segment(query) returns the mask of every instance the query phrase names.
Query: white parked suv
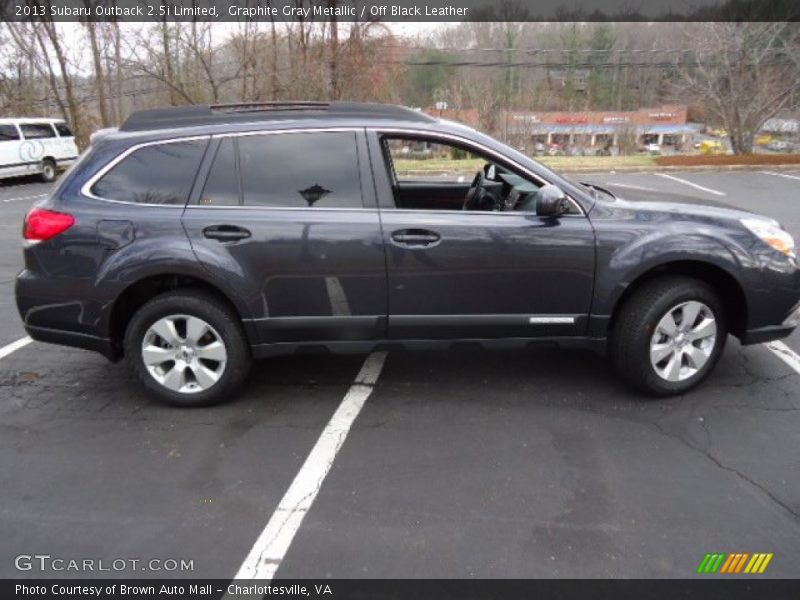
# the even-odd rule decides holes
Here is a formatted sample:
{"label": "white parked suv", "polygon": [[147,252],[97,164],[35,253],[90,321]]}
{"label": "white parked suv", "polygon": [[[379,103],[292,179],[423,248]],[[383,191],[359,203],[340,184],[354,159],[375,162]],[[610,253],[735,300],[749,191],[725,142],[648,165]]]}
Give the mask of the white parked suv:
{"label": "white parked suv", "polygon": [[78,151],[72,131],[62,119],[16,118],[14,119],[0,119],[0,179],[21,176],[38,174],[45,182],[54,181],[59,170],[65,169],[77,159]]}

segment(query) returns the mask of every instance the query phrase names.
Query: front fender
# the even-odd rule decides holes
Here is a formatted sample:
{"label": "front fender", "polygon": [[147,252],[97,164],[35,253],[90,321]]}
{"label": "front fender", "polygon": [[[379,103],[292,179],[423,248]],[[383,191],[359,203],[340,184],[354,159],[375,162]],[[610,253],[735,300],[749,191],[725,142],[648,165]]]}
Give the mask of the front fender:
{"label": "front fender", "polygon": [[650,271],[674,263],[696,262],[714,266],[728,274],[744,289],[758,277],[758,267],[752,257],[739,242],[724,231],[709,227],[693,227],[691,231],[675,226],[665,226],[653,231],[641,232],[620,244],[619,230],[613,235],[598,234],[598,260],[595,291],[592,313],[601,318],[610,318],[619,300],[632,283]]}

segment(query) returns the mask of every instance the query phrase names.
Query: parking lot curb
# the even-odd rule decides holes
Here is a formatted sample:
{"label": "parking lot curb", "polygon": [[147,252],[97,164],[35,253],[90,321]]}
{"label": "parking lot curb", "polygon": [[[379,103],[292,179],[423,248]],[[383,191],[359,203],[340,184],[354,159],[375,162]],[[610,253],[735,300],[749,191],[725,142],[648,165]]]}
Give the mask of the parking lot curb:
{"label": "parking lot curb", "polygon": [[580,168],[560,168],[561,171],[567,173],[581,173],[604,172],[627,173],[674,172],[698,172],[757,171],[770,170],[774,171],[791,170],[796,170],[800,169],[800,164],[786,164],[780,165],[763,164],[759,165],[701,165],[681,166],[677,165],[663,166],[655,165],[643,167],[637,166],[622,166],[614,168],[598,168],[594,167]]}
{"label": "parking lot curb", "polygon": [[[559,166],[558,171],[565,173],[636,173],[667,172],[696,172],[709,171],[716,172],[739,171],[756,171],[769,170],[773,171],[792,170],[800,170],[800,163],[794,164],[782,164],[774,165],[770,164],[752,165],[721,165],[661,166],[657,165],[639,166],[597,167],[579,167]],[[405,170],[402,174],[410,176],[451,176],[465,173],[465,171],[459,171],[443,170],[439,171],[431,170]],[[546,163],[540,163],[551,169]]]}

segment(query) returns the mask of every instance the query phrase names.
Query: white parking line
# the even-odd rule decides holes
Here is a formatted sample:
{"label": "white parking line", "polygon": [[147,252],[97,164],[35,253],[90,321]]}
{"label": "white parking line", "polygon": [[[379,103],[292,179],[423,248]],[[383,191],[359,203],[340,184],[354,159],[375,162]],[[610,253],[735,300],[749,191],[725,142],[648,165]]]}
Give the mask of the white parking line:
{"label": "white parking line", "polygon": [[796,353],[784,343],[780,341],[774,341],[763,344],[764,346],[797,372],[800,373],[800,356]]}
{"label": "white parking line", "polygon": [[23,197],[18,197],[12,198],[2,199],[2,202],[7,203],[18,201],[32,200],[44,197],[49,194],[40,194],[38,195],[29,196]]}
{"label": "white parking line", "polygon": [[616,182],[606,181],[605,185],[636,190],[656,192],[656,189],[647,187],[629,184],[625,184]]}
{"label": "white parking line", "polygon": [[769,175],[777,176],[787,178],[798,180],[800,180],[800,176],[777,172],[763,171],[761,171],[761,173]]}
{"label": "white parking line", "polygon": [[0,349],[0,359],[4,358],[16,351],[28,345],[33,341],[30,337],[26,336],[7,345],[1,348]]}
{"label": "white parking line", "polygon": [[661,177],[670,179],[675,181],[718,196],[726,196],[726,193],[706,187],[700,185],[687,180],[666,174],[662,173],[654,173]]}
{"label": "white parking line", "polygon": [[235,579],[249,579],[272,580],[304,518],[314,501],[326,476],[352,425],[372,391],[385,362],[387,352],[373,352],[367,358],[352,385],[320,436],[297,475],[236,574]]}

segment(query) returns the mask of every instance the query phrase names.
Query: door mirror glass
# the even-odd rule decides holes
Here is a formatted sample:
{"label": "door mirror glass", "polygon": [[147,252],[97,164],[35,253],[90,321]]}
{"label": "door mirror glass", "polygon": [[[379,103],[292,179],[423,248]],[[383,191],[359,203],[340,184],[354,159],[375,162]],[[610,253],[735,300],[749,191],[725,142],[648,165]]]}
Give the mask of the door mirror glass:
{"label": "door mirror glass", "polygon": [[564,192],[558,187],[552,184],[546,184],[536,192],[537,199],[536,202],[536,212],[537,216],[550,217],[556,217],[564,214],[569,211],[569,206],[567,198]]}

